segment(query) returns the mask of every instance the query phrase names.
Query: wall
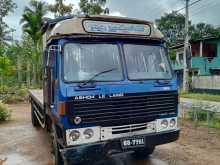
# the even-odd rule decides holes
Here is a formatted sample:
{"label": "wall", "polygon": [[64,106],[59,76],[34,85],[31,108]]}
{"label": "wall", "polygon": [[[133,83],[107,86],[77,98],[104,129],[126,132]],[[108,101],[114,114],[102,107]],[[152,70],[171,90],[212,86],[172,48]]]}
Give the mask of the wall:
{"label": "wall", "polygon": [[192,88],[195,89],[214,90],[220,90],[220,76],[193,76],[192,79]]}

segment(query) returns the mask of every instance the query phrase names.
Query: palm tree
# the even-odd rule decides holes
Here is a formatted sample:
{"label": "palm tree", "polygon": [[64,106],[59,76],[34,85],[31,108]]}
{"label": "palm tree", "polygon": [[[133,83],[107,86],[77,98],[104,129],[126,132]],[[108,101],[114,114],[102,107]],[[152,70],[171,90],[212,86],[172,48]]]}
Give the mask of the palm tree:
{"label": "palm tree", "polygon": [[28,7],[26,7],[22,16],[22,18],[20,21],[20,22],[22,25],[24,33],[28,34],[28,35],[32,40],[34,44],[34,52],[32,55],[32,59],[31,63],[33,64],[33,82],[36,86],[37,85],[40,83],[40,75],[42,63],[42,56],[41,58],[42,50],[42,41],[41,24],[47,11],[46,4],[45,2],[35,1],[37,0],[32,0],[30,3],[30,8]]}
{"label": "palm tree", "polygon": [[34,43],[37,44],[37,42],[41,40],[42,36],[41,31],[41,25],[43,18],[46,14],[47,9],[46,6],[45,8],[46,4],[45,2],[39,2],[35,0],[32,0],[30,3],[31,8],[27,7],[25,9],[21,19],[20,22],[23,26],[23,31],[28,34],[32,38]]}
{"label": "palm tree", "polygon": [[72,11],[73,7],[73,6],[72,4],[66,5],[64,3],[65,0],[55,0],[55,4],[53,5],[49,5],[49,9],[53,14],[54,12],[54,16],[57,17],[61,16],[70,15]]}

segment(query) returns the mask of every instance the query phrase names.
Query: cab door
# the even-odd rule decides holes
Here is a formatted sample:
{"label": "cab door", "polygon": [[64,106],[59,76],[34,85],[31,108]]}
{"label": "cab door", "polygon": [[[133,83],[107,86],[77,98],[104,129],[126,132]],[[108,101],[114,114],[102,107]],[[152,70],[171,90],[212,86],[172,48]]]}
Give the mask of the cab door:
{"label": "cab door", "polygon": [[56,64],[57,46],[50,46],[49,49],[45,52],[45,56],[44,61],[45,59],[44,66],[44,77],[43,86],[44,100],[44,104],[46,109],[50,109],[54,107],[54,101],[55,95],[54,97],[55,90],[54,86],[56,71]]}

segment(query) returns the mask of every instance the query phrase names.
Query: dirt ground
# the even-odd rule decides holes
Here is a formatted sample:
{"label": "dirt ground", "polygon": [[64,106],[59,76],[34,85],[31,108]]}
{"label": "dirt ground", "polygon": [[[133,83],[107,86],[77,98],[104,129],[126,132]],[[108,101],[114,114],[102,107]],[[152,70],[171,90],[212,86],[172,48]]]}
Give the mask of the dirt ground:
{"label": "dirt ground", "polygon": [[[219,165],[220,159],[220,131],[218,130],[205,128],[205,127],[196,127],[191,123],[185,121],[180,124],[181,130],[182,128],[180,139],[176,142],[160,146],[158,146],[153,154],[146,160],[139,161],[133,160],[130,155],[125,155],[116,157],[108,161],[104,161],[100,164],[107,165],[175,165]],[[41,129],[36,129],[32,127],[30,117],[30,106],[27,104],[19,104],[17,105],[10,105],[10,107],[13,111],[11,120],[4,123],[0,123],[0,165],[52,165],[52,159],[50,151],[50,143],[49,136]]]}

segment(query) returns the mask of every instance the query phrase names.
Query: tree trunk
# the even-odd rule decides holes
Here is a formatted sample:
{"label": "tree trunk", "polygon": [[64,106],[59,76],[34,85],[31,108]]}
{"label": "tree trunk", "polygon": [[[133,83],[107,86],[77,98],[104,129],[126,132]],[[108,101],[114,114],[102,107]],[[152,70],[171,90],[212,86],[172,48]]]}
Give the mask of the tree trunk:
{"label": "tree trunk", "polygon": [[26,79],[27,86],[30,87],[31,85],[31,75],[30,77],[31,73],[31,66],[29,61],[27,61],[27,66]]}
{"label": "tree trunk", "polygon": [[21,85],[22,79],[21,66],[21,58],[20,60],[21,56],[20,58],[18,54],[17,55],[17,76],[19,85]]}
{"label": "tree trunk", "polygon": [[37,64],[35,62],[33,65],[33,85],[36,86],[37,84]]}

